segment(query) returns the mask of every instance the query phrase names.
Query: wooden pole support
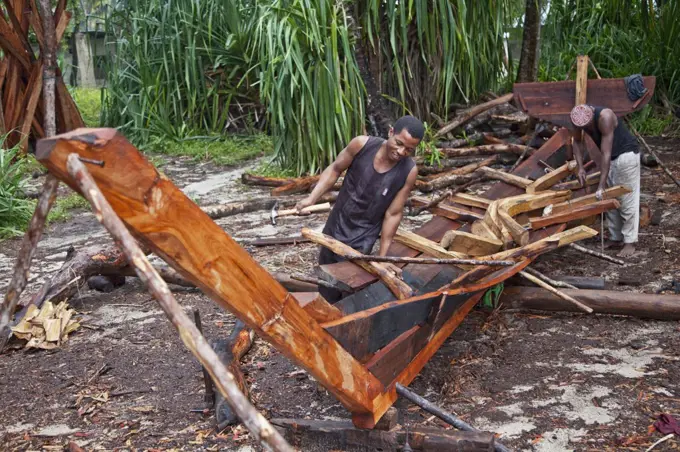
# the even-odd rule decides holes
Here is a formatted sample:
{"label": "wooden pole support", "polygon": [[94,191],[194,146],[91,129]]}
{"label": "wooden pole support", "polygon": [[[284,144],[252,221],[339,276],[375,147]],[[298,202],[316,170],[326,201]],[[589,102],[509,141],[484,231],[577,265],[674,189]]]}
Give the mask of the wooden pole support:
{"label": "wooden pole support", "polygon": [[578,301],[572,297],[558,290],[552,286],[531,274],[524,271],[518,273],[532,282],[545,289],[553,293],[563,299],[579,307],[583,311],[587,313],[592,313],[593,309],[589,307]]}
{"label": "wooden pole support", "polygon": [[295,451],[280,434],[250,403],[238,388],[234,376],[228,370],[174,297],[165,283],[151,265],[131,234],[115,213],[99,189],[86,168],[79,160],[77,154],[73,153],[67,157],[67,166],[69,174],[78,186],[91,205],[96,217],[120,245],[128,260],[135,268],[140,278],[155,298],[173,325],[177,329],[184,344],[209,372],[220,391],[254,437],[267,449],[277,451]]}

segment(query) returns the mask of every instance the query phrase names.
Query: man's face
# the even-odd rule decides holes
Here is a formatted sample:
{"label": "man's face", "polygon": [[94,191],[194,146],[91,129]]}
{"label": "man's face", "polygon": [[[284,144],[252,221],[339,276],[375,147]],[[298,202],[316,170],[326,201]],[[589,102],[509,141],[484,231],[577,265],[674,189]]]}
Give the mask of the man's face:
{"label": "man's face", "polygon": [[387,155],[389,159],[395,162],[411,156],[415,153],[415,151],[421,140],[417,138],[412,137],[406,128],[404,128],[399,133],[395,134],[392,128],[390,131],[390,136],[387,142]]}

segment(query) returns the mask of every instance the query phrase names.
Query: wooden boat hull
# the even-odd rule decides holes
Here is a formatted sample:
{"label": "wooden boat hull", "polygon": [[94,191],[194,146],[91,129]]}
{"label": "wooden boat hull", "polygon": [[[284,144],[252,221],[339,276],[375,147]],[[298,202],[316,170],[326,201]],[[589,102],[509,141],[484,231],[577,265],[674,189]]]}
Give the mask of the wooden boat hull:
{"label": "wooden boat hull", "polygon": [[[560,81],[554,82],[519,83],[513,84],[514,100],[515,104],[530,116],[548,121],[560,126],[570,127],[570,113],[576,97],[576,81]],[[588,104],[612,109],[618,117],[641,110],[649,101],[653,95],[655,88],[656,80],[655,76],[644,76],[643,80],[644,86],[649,90],[639,99],[633,102],[628,98],[624,78],[612,79],[591,79],[587,81],[587,94]]]}

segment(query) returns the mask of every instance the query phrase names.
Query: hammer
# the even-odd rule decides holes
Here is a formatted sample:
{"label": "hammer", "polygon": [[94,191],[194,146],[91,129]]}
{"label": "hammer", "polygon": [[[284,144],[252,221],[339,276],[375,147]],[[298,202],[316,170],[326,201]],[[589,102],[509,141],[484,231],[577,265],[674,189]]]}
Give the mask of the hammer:
{"label": "hammer", "polygon": [[[295,215],[299,213],[295,208],[277,211],[278,200],[272,208],[271,213],[271,219],[272,225],[276,225],[276,218],[283,216]],[[329,211],[331,207],[329,202],[324,203],[310,206],[305,208],[300,211],[302,213],[311,213],[324,212]]]}

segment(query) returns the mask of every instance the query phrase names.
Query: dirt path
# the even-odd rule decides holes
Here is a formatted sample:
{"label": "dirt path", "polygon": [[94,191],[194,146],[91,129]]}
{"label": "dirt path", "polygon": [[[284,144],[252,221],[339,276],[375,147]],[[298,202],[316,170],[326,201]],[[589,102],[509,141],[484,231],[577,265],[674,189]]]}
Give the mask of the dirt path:
{"label": "dirt path", "polygon": [[[499,433],[506,444],[519,450],[552,451],[575,450],[643,450],[662,435],[647,431],[658,413],[680,414],[680,329],[677,322],[644,321],[611,316],[545,315],[500,311],[491,314],[477,309],[464,321],[411,385],[414,390],[479,427]],[[120,449],[251,450],[253,443],[242,426],[215,433],[212,420],[190,410],[202,408],[203,392],[200,367],[183,346],[154,301],[132,277],[125,286],[109,294],[86,290],[70,302],[83,317],[83,326],[63,347],[53,351],[16,351],[0,356],[0,438],[1,450],[55,450],[73,440],[88,450]],[[620,267],[582,256],[568,249],[542,258],[536,267],[550,274],[605,276],[613,289],[652,292],[671,280],[678,268],[680,196],[658,169],[643,168],[643,202],[664,211],[663,224],[642,230],[640,251],[628,266]],[[345,419],[349,414],[308,376],[259,339],[242,365],[251,384],[254,404],[267,416]],[[238,180],[243,168],[228,169],[177,158],[161,169],[199,204],[205,205],[267,195],[266,191],[242,186]],[[108,242],[109,238],[90,213],[83,211],[71,221],[51,226],[40,247],[31,290],[37,290],[43,279],[59,268],[69,247]],[[298,232],[303,223],[296,218],[280,218],[277,226],[270,225],[266,211],[217,220],[231,236],[242,238],[285,236]],[[316,247],[309,244],[247,249],[269,271],[310,271],[316,260]],[[198,291],[176,291],[177,300],[189,311],[199,309],[208,338],[227,336],[235,320]],[[19,241],[14,239],[0,244],[0,291],[4,293]],[[439,421],[399,400],[405,423],[443,426]],[[666,160],[675,160],[671,142],[656,141]],[[325,215],[304,218],[306,226],[322,228]],[[406,218],[405,225],[409,230],[430,219],[427,214],[414,219]],[[626,287],[615,284],[621,278],[641,281],[638,287]],[[680,442],[672,440],[654,450],[675,450]],[[673,161],[676,174],[680,174],[680,165]]]}

